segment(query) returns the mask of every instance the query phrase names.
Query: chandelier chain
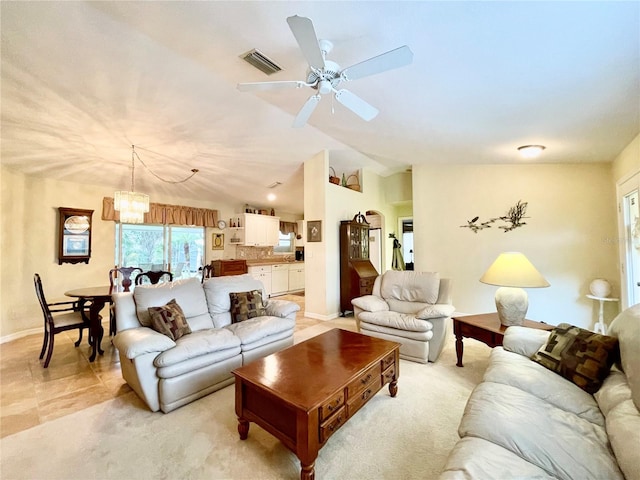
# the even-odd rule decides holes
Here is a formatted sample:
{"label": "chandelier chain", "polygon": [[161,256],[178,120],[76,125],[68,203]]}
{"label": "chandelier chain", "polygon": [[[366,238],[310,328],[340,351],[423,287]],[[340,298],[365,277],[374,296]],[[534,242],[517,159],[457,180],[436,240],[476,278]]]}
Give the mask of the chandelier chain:
{"label": "chandelier chain", "polygon": [[174,184],[178,184],[183,183],[187,181],[197,174],[199,170],[194,168],[190,171],[193,172],[182,180],[170,180],[163,178],[151,170],[140,157],[135,150],[135,145],[132,145],[132,191],[134,191],[133,184],[134,180],[133,176],[134,166],[134,158],[137,158],[144,167],[155,177],[165,183]]}

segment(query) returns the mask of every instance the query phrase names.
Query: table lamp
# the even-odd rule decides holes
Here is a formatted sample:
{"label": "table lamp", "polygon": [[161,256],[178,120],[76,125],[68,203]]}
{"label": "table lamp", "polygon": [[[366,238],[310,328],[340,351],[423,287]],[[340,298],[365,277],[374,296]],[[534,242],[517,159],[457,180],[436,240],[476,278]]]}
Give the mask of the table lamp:
{"label": "table lamp", "polygon": [[495,300],[498,316],[502,324],[506,326],[517,325],[522,325],[524,321],[528,307],[528,295],[522,288],[535,288],[548,287],[549,283],[544,278],[524,255],[518,252],[502,252],[479,280],[484,283],[501,287],[496,291]]}

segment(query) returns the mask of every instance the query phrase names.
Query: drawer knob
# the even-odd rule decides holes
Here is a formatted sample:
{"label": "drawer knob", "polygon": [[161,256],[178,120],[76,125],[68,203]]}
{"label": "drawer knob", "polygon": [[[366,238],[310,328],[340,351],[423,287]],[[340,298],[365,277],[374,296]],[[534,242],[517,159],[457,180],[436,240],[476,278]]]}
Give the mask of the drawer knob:
{"label": "drawer knob", "polygon": [[366,400],[370,397],[371,393],[372,393],[370,389],[368,389],[363,393],[361,398],[364,400]]}
{"label": "drawer knob", "polygon": [[368,374],[365,378],[361,379],[361,382],[363,385],[367,383],[371,380],[372,375],[370,374]]}

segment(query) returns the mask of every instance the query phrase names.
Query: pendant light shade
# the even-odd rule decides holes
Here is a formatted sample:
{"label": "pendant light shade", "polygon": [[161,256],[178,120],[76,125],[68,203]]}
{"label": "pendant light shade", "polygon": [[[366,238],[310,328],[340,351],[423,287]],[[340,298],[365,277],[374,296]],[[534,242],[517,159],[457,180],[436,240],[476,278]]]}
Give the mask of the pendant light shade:
{"label": "pendant light shade", "polygon": [[135,148],[132,144],[132,162],[131,191],[116,191],[114,194],[114,209],[120,212],[120,223],[133,223],[137,224],[144,223],[144,213],[149,212],[149,195],[135,191]]}

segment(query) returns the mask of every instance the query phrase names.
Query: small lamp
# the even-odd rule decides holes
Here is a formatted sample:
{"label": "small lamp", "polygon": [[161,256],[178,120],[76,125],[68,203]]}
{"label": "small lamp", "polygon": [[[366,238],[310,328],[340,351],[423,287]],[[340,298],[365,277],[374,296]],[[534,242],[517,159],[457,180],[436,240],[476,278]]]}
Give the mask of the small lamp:
{"label": "small lamp", "polygon": [[482,276],[480,282],[501,287],[495,293],[496,306],[501,323],[506,326],[517,325],[522,325],[524,321],[528,307],[528,295],[522,288],[535,288],[548,287],[549,284],[524,255],[518,252],[507,252],[499,255],[498,257]]}

